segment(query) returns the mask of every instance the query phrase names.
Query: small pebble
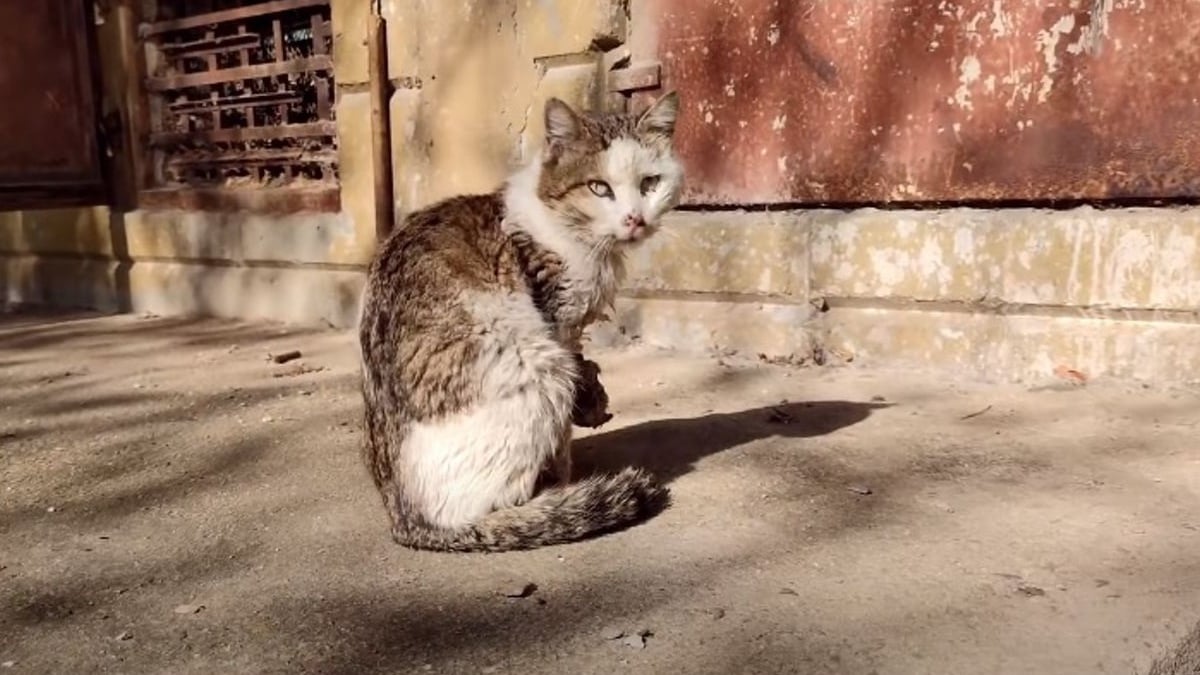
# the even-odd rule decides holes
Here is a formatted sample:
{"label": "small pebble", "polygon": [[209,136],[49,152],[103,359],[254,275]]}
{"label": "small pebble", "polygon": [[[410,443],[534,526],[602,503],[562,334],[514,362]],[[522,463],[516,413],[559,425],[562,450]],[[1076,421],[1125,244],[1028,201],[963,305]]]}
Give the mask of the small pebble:
{"label": "small pebble", "polygon": [[115,639],[119,641],[124,641],[131,640],[133,636],[129,631],[124,631],[115,636]]}
{"label": "small pebble", "polygon": [[176,614],[184,615],[195,614],[205,609],[205,606],[200,604],[181,604],[183,605],[176,606],[173,611]]}
{"label": "small pebble", "polygon": [[531,582],[517,587],[504,593],[506,597],[515,599],[526,598],[531,596],[538,590],[538,586]]}
{"label": "small pebble", "polygon": [[301,358],[302,354],[299,350],[293,350],[284,353],[271,356],[268,357],[277,364],[283,364],[293,360]]}

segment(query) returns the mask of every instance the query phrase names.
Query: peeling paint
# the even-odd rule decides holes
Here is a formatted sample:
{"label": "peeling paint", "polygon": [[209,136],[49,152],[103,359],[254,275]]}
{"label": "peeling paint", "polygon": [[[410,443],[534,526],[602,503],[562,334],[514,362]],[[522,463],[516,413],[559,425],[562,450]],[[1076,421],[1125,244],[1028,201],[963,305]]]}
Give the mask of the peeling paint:
{"label": "peeling paint", "polygon": [[[1079,41],[1069,46],[1068,51],[1073,54],[1078,54],[1085,51],[1094,56],[1100,55],[1104,39],[1109,36],[1109,20],[1114,7],[1114,0],[1092,0],[1092,5],[1089,11],[1089,25],[1082,30]],[[1123,2],[1122,6],[1128,6],[1129,2]]]}
{"label": "peeling paint", "polygon": [[1008,35],[1012,29],[1012,20],[1010,16],[1004,12],[1002,0],[993,0],[992,7],[993,20],[989,26],[994,37],[998,38],[1002,38]]}
{"label": "peeling paint", "polygon": [[1046,31],[1039,32],[1036,38],[1036,43],[1043,56],[1045,69],[1038,92],[1037,99],[1039,103],[1046,103],[1055,83],[1054,75],[1059,70],[1060,64],[1057,50],[1061,37],[1075,31],[1075,17],[1071,13],[1062,17]]}
{"label": "peeling paint", "polygon": [[959,70],[959,86],[954,96],[955,103],[965,109],[972,109],[970,86],[980,79],[982,71],[979,59],[973,55],[969,55],[962,60]]}
{"label": "peeling paint", "polygon": [[[665,84],[694,99],[720,102],[682,119],[676,138],[690,172],[685,203],[698,204],[1006,200],[1200,197],[1200,116],[1194,115],[1200,47],[1182,27],[1200,24],[1200,2],[1166,0],[1162,12],[1136,15],[1137,0],[1076,0],[1076,8],[1025,0],[968,0],[921,3],[803,3],[791,17],[776,0],[661,0],[641,5],[660,38],[658,55],[671,51],[677,58],[663,61]],[[687,50],[705,42],[720,45],[719,63]],[[754,48],[749,38],[773,43],[772,49]],[[1107,54],[1088,55],[1102,39]],[[778,170],[780,156],[787,156],[786,172]],[[777,121],[787,111],[786,127]]]}

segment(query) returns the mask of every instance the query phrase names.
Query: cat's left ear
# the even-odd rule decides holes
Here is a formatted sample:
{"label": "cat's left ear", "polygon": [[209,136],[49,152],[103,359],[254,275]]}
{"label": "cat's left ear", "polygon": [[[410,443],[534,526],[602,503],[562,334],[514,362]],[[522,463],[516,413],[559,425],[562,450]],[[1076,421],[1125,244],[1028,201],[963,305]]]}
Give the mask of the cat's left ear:
{"label": "cat's left ear", "polygon": [[660,98],[643,113],[637,124],[637,131],[642,134],[661,135],[669,138],[673,137],[680,104],[678,93],[673,90]]}
{"label": "cat's left ear", "polygon": [[547,143],[553,148],[570,143],[578,139],[581,131],[581,122],[578,116],[570,106],[558,98],[551,98],[545,103],[544,116]]}

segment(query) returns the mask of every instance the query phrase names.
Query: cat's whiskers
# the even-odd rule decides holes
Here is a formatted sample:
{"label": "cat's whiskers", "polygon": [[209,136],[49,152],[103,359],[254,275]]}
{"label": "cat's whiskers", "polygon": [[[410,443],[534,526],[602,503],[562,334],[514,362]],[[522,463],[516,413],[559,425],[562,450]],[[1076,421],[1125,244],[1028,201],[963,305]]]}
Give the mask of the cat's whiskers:
{"label": "cat's whiskers", "polygon": [[594,263],[599,262],[608,257],[612,250],[615,244],[615,237],[611,236],[604,236],[595,240],[588,249],[587,257],[588,263]]}

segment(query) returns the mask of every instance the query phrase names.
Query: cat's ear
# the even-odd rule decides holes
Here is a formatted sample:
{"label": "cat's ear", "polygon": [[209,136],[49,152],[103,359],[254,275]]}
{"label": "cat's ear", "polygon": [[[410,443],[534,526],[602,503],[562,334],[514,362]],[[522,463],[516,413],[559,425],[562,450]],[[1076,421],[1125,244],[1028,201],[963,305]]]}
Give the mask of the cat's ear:
{"label": "cat's ear", "polygon": [[641,134],[661,135],[669,138],[673,136],[680,105],[679,97],[676,91],[671,91],[660,98],[642,114],[637,123],[637,131]]}
{"label": "cat's ear", "polygon": [[578,115],[572,110],[568,104],[557,98],[550,98],[545,105],[544,113],[547,145],[555,149],[578,139],[581,131],[581,122]]}

